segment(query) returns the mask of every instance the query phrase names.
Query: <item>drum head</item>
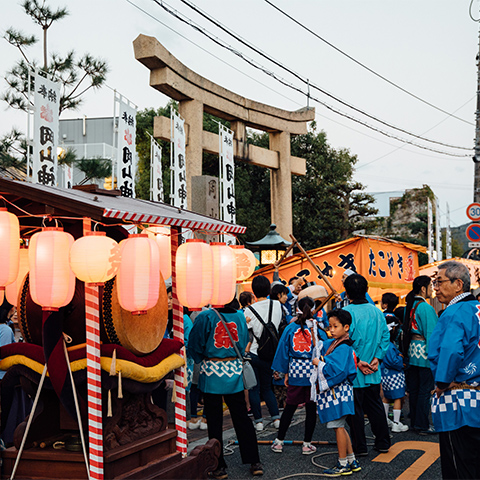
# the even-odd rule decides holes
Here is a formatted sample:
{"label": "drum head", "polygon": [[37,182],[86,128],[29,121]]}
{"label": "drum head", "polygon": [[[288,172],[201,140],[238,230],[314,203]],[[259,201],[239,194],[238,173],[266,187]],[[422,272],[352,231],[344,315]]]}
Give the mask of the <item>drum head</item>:
{"label": "drum head", "polygon": [[117,289],[115,285],[116,278],[105,283],[104,290],[102,308],[103,325],[106,333],[111,343],[120,344],[137,355],[144,355],[150,353],[158,347],[162,340],[166,329],[168,318],[168,300],[165,285],[161,276],[159,295],[159,299],[156,305],[144,315],[133,315],[121,307],[118,300]]}

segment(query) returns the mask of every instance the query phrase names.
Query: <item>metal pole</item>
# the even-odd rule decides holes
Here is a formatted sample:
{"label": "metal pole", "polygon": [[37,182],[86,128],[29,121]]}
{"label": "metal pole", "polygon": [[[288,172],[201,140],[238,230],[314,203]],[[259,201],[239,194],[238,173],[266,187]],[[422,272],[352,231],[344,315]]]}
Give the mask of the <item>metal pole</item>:
{"label": "metal pole", "polygon": [[475,115],[476,117],[475,142],[474,167],[474,202],[480,202],[480,29],[479,31],[479,52],[476,59],[477,63],[477,103]]}

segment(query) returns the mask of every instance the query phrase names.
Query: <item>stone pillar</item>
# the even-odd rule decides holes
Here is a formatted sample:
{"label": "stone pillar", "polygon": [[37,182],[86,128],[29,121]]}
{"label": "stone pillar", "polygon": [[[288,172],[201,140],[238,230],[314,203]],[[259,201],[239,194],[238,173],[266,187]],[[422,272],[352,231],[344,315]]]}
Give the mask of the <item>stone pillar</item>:
{"label": "stone pillar", "polygon": [[234,132],[234,139],[242,143],[238,144],[243,146],[243,152],[237,152],[237,155],[243,158],[248,158],[248,148],[247,141],[246,128],[245,123],[238,121],[231,121],[230,129]]}
{"label": "stone pillar", "polygon": [[290,236],[293,232],[292,207],[291,155],[290,134],[287,132],[269,133],[269,146],[270,150],[277,151],[279,155],[279,170],[270,170],[271,182],[271,223],[276,224],[278,233],[285,239],[290,241]]}
{"label": "stone pillar", "polygon": [[189,127],[186,142],[186,165],[187,187],[187,209],[192,209],[192,183],[191,178],[194,176],[202,176],[203,144],[203,103],[198,100],[186,100],[179,102],[179,113],[185,120]]}

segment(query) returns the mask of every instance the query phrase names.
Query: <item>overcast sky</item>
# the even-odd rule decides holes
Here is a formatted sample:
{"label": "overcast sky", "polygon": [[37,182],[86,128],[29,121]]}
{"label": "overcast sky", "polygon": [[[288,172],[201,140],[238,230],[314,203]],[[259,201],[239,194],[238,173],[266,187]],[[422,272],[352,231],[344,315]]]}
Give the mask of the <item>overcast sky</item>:
{"label": "overcast sky", "polygon": [[[448,145],[470,148],[474,146],[477,72],[475,58],[478,52],[478,25],[469,16],[470,0],[273,0],[277,6],[343,52],[403,89],[447,113],[443,113],[393,86],[346,57],[283,15],[263,0],[191,0],[205,12],[270,56],[338,99],[378,119],[407,131]],[[288,110],[296,110],[307,105],[306,97],[277,82],[173,17],[152,0],[88,0],[50,1],[48,5],[69,7],[70,16],[49,29],[49,51],[64,54],[73,47],[79,55],[88,52],[107,61],[110,67],[107,84],[142,108],[165,106],[169,99],[149,86],[149,70],[134,59],[132,42],[140,34],[154,36],[178,59],[188,67],[208,79],[245,97]],[[310,105],[316,108],[318,128],[326,132],[329,143],[336,148],[347,148],[358,157],[355,179],[365,184],[368,192],[388,192],[430,185],[440,200],[441,224],[445,227],[447,202],[450,206],[451,226],[467,223],[466,208],[473,200],[473,171],[472,152],[418,140],[370,119],[311,88],[311,95],[341,111],[396,136],[445,152],[469,156],[461,158],[424,150],[382,135],[335,113],[310,99]],[[273,72],[305,91],[305,84],[240,44],[193,11],[179,0],[168,0],[167,4]],[[65,113],[62,118],[111,116],[113,111],[113,91],[107,88],[87,95],[83,104],[76,112]],[[41,38],[41,31],[24,13],[19,1],[2,1],[1,32],[10,26]],[[26,131],[26,115],[10,110],[4,102],[0,110],[0,136],[14,125]],[[0,51],[2,77],[19,57],[16,49],[2,40]],[[42,56],[40,41],[28,54],[41,60]],[[472,3],[472,16],[479,17],[479,0]]]}

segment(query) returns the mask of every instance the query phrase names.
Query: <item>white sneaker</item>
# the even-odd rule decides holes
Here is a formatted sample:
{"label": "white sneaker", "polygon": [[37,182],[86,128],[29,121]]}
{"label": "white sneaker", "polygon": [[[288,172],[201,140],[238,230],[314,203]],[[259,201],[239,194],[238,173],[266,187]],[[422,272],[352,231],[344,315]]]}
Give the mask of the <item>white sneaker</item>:
{"label": "white sneaker", "polygon": [[392,427],[392,432],[397,433],[399,433],[407,431],[409,428],[408,426],[401,423],[402,422],[395,423],[395,421]]}
{"label": "white sneaker", "polygon": [[264,430],[264,426],[263,422],[257,422],[259,423],[255,423],[255,427],[256,431],[262,431]]}
{"label": "white sneaker", "polygon": [[271,447],[271,450],[276,453],[282,453],[283,449],[283,444],[284,442],[277,439],[275,439],[275,440]]}
{"label": "white sneaker", "polygon": [[273,421],[273,424],[274,428],[279,429],[280,423],[280,419],[277,419]]}
{"label": "white sneaker", "polygon": [[392,428],[394,424],[394,423],[391,419],[387,418],[387,424],[389,428]]}
{"label": "white sneaker", "polygon": [[208,428],[207,422],[206,418],[202,417],[200,425],[200,430],[207,430]]}
{"label": "white sneaker", "polygon": [[202,421],[201,417],[196,417],[198,418],[192,418],[188,423],[188,428],[189,430],[193,430],[198,429],[201,425],[201,421]]}

